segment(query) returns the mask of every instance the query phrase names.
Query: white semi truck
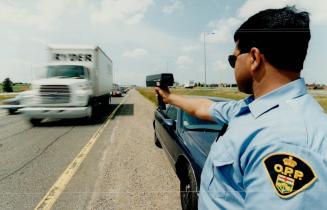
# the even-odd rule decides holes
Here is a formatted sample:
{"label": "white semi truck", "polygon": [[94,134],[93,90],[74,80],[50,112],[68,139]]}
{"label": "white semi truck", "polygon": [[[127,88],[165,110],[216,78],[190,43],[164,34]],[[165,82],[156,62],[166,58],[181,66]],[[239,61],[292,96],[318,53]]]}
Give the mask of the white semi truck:
{"label": "white semi truck", "polygon": [[184,88],[192,88],[196,85],[195,84],[194,80],[187,80],[189,81],[185,81],[184,86]]}
{"label": "white semi truck", "polygon": [[80,118],[85,117],[92,118],[99,104],[110,104],[111,98],[110,94],[113,84],[113,76],[112,61],[98,46],[72,45],[48,45],[48,63],[46,67],[46,78],[38,80],[32,82],[32,90],[30,95],[23,100],[25,107],[21,112],[29,119],[31,123],[35,125],[40,123],[43,119],[48,118],[62,119],[67,118]]}

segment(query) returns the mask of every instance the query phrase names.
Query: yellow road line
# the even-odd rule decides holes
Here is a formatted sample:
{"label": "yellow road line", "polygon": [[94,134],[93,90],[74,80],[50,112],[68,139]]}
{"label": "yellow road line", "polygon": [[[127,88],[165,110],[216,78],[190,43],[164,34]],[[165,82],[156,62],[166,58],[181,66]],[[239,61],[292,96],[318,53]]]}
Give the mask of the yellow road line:
{"label": "yellow road line", "polygon": [[46,210],[51,209],[53,205],[59,197],[66,187],[71,179],[77,171],[80,166],[102,133],[113,117],[122,104],[126,101],[128,94],[124,99],[115,109],[110,115],[107,119],[105,123],[93,134],[91,138],[88,142],[82,149],[80,152],[68,166],[65,170],[42,199],[35,208],[35,210]]}

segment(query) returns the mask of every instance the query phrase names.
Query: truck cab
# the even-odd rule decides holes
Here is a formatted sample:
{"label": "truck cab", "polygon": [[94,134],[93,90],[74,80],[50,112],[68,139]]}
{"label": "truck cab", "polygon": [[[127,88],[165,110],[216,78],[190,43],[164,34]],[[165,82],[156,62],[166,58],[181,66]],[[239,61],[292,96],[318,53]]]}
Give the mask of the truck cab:
{"label": "truck cab", "polygon": [[104,54],[102,50],[98,47],[83,47],[59,46],[53,47],[49,48],[49,61],[46,67],[46,78],[38,80],[32,81],[32,90],[29,96],[23,102],[25,106],[22,110],[23,114],[29,119],[31,123],[35,125],[40,123],[44,118],[66,119],[79,118],[85,117],[92,118],[95,110],[99,104],[110,104],[110,93],[112,90],[112,62],[110,58]]}

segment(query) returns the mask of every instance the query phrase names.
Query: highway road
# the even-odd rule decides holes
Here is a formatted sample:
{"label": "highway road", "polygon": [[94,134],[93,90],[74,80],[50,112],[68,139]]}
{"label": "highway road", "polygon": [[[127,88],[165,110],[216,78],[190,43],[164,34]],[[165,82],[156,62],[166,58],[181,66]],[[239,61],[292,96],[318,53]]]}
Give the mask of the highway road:
{"label": "highway road", "polygon": [[[102,109],[98,119],[95,123],[90,124],[82,120],[49,120],[37,127],[31,126],[22,115],[8,115],[3,109],[0,112],[0,209],[33,209],[37,207],[41,209],[89,209],[180,209],[179,182],[162,150],[155,147],[153,143],[153,134],[152,123],[154,106],[135,90],[131,90],[129,94],[122,98],[114,98],[110,107]],[[107,119],[111,114],[111,120]]]}

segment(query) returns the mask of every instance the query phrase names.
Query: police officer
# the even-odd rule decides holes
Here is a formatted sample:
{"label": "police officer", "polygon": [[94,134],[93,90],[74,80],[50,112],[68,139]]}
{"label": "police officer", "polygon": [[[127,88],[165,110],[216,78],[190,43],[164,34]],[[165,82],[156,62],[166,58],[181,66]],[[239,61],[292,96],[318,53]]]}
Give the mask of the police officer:
{"label": "police officer", "polygon": [[245,100],[214,103],[205,99],[199,99],[187,98],[156,88],[157,92],[163,97],[165,103],[174,104],[189,113],[200,118],[229,124],[228,128],[224,135],[216,142],[212,146],[201,175],[201,182],[198,205],[199,209],[228,209],[232,210],[249,209],[318,210],[327,209],[327,118],[323,110],[313,97],[308,94],[304,80],[300,75],[306,55],[310,38],[309,17],[307,12],[299,12],[293,7],[286,7],[281,9],[270,9],[262,11],[254,15],[241,25],[234,35],[236,46],[233,54],[228,57],[229,63],[235,70],[235,77],[239,90],[250,95]]}

